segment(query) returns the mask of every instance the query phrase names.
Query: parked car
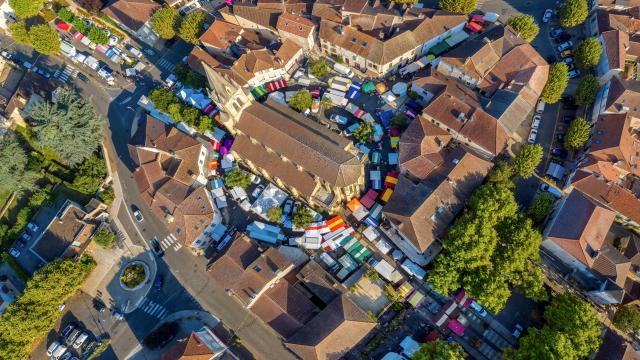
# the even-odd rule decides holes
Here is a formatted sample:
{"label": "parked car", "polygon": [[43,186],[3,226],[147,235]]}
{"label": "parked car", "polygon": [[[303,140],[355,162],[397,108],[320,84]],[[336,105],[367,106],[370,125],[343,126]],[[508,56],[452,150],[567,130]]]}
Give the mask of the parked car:
{"label": "parked car", "polygon": [[156,291],[160,291],[162,289],[163,283],[163,277],[161,274],[157,274],[157,275],[154,280],[154,288]]}
{"label": "parked car", "polygon": [[47,351],[47,355],[50,357],[52,356],[55,351],[60,345],[61,344],[57,341],[55,341],[48,347]]}
{"label": "parked car", "polygon": [[106,306],[101,300],[97,298],[93,298],[92,303],[95,310],[101,313],[105,311],[106,310]]}
{"label": "parked car", "polygon": [[75,328],[76,327],[74,323],[70,323],[72,324],[67,325],[63,331],[62,330],[61,336],[64,340],[67,336],[71,335],[70,334]]}
{"label": "parked car", "polygon": [[551,155],[559,157],[564,159],[565,158],[567,157],[568,153],[564,150],[560,148],[553,148],[551,151]]}
{"label": "parked car", "polygon": [[23,232],[18,240],[21,240],[26,243],[26,242],[30,241],[32,237],[27,231]]}
{"label": "parked car", "polygon": [[346,125],[348,121],[347,117],[341,115],[335,114],[330,116],[330,121],[337,123],[337,124]]}
{"label": "parked car", "polygon": [[30,70],[33,66],[30,62],[26,61],[24,61],[22,65],[23,65],[23,66],[26,70]]}
{"label": "parked car", "polygon": [[19,250],[14,247],[12,247],[11,249],[10,247],[9,253],[12,257],[17,258],[19,257],[21,253],[20,250]]}
{"label": "parked car", "polygon": [[573,57],[565,57],[567,58],[563,58],[562,61],[568,64],[570,64],[574,63],[574,61]]}
{"label": "parked car", "polygon": [[567,41],[562,43],[557,47],[557,51],[560,52],[564,51],[573,47],[574,45],[572,41]]}
{"label": "parked car", "polygon": [[260,184],[261,179],[260,178],[260,177],[254,174],[251,174],[251,183],[254,184]]}
{"label": "parked car", "polygon": [[558,27],[554,28],[549,32],[550,37],[555,38],[559,37],[561,35],[565,34],[565,31],[561,28],[556,28]]}
{"label": "parked car", "polygon": [[293,200],[291,199],[287,199],[284,204],[283,210],[283,214],[285,215],[289,215],[290,214],[293,207]]}
{"label": "parked car", "polygon": [[0,53],[0,55],[4,58],[8,60],[11,60],[13,58],[13,54],[10,53],[4,50],[3,49]]}
{"label": "parked car", "polygon": [[137,206],[133,205],[131,205],[131,206],[133,210],[133,215],[136,221],[138,222],[142,222],[144,219],[143,215],[141,214],[140,210]]}
{"label": "parked car", "polygon": [[563,59],[564,58],[568,57],[573,56],[573,52],[570,48],[569,50],[566,50],[560,53],[560,55]]}
{"label": "parked car", "polygon": [[519,338],[524,329],[523,328],[520,324],[516,324],[515,327],[514,331],[512,332],[512,336],[517,339]]}
{"label": "parked car", "polygon": [[255,198],[258,198],[262,192],[265,188],[265,186],[263,185],[258,185],[254,190],[251,195]]}
{"label": "parked car", "polygon": [[88,334],[84,332],[83,333],[79,335],[73,344],[73,348],[77,349],[80,348],[87,339],[88,338]]}
{"label": "parked car", "polygon": [[473,300],[470,305],[471,308],[477,312],[479,316],[483,318],[486,317],[488,313],[486,309],[485,309],[479,304],[474,300]]}
{"label": "parked car", "polygon": [[542,183],[539,187],[540,190],[544,192],[548,192],[557,198],[561,198],[563,196],[562,192],[558,189],[546,183]]}
{"label": "parked car", "polygon": [[162,257],[164,254],[164,252],[160,246],[158,241],[156,237],[153,237],[150,241],[152,248],[154,252],[158,257]]}
{"label": "parked car", "polygon": [[570,79],[572,79],[578,77],[580,75],[580,71],[576,69],[572,70],[570,70],[568,74]]}
{"label": "parked car", "polygon": [[566,33],[564,33],[558,36],[558,37],[554,39],[555,42],[559,44],[565,42],[570,41],[571,39],[571,35]]}
{"label": "parked car", "polygon": [[573,122],[574,116],[566,115],[564,116],[563,117],[563,122],[566,123],[570,123],[572,120]]}
{"label": "parked car", "polygon": [[51,77],[50,73],[42,69],[39,69],[35,72],[38,74],[48,79]]}
{"label": "parked car", "polygon": [[537,114],[536,114],[533,119],[533,121],[531,127],[533,129],[538,129],[541,122],[541,115]]}
{"label": "parked car", "polygon": [[557,141],[559,142],[563,142],[565,134],[563,133],[557,133],[556,136]]}
{"label": "parked car", "polygon": [[27,225],[27,229],[34,233],[39,229],[39,226],[31,222],[30,221]]}
{"label": "parked car", "polygon": [[551,18],[552,14],[553,16],[553,11],[550,9],[546,9],[542,19],[543,24],[544,23],[548,23]]}
{"label": "parked car", "polygon": [[80,72],[79,73],[78,71],[77,76],[80,80],[84,82],[88,82],[89,80],[89,79],[84,73]]}
{"label": "parked car", "polygon": [[530,134],[528,138],[528,142],[532,144],[535,144],[537,135],[537,130],[535,129],[531,129]]}
{"label": "parked car", "polygon": [[80,334],[80,330],[78,329],[74,329],[65,340],[66,345],[70,346],[71,345],[73,344]]}

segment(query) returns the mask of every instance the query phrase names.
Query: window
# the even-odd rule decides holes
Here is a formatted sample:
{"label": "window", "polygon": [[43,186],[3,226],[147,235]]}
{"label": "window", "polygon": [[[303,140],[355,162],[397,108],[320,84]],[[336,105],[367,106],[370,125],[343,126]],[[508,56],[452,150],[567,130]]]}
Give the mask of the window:
{"label": "window", "polygon": [[354,37],[352,37],[351,42],[356,43],[357,41],[358,40]]}
{"label": "window", "polygon": [[363,47],[365,47],[369,44],[365,41],[363,41],[362,44]]}
{"label": "window", "polygon": [[604,133],[604,131],[602,130],[598,130],[597,133],[597,135],[603,135]]}

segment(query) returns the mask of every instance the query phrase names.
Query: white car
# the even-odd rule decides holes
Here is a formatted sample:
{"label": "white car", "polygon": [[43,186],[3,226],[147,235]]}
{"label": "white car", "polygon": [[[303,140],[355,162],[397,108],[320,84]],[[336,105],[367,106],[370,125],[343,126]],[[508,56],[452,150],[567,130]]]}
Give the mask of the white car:
{"label": "white car", "polygon": [[519,338],[523,331],[523,327],[519,324],[516,324],[515,327],[514,331],[512,332],[512,336],[517,339]]}
{"label": "white car", "polygon": [[488,313],[486,309],[485,309],[479,304],[474,300],[473,300],[470,305],[471,308],[477,312],[479,316],[483,318],[486,317]]}
{"label": "white car", "polygon": [[141,210],[135,210],[133,214],[137,222],[142,222],[144,219],[140,211]]}
{"label": "white car", "polygon": [[27,228],[32,232],[36,232],[39,228],[38,225],[35,224],[30,222],[30,223],[27,224]]}
{"label": "white car", "polygon": [[52,356],[55,351],[60,345],[61,344],[57,341],[54,341],[49,347],[47,350],[47,354],[50,358]]}
{"label": "white car", "polygon": [[542,183],[539,187],[540,190],[544,192],[548,192],[555,197],[559,199],[560,198],[564,195],[563,194],[561,191],[554,187],[546,183]]}
{"label": "white car", "polygon": [[532,144],[535,144],[537,135],[537,130],[532,128],[530,134],[528,138],[528,142]]}
{"label": "white car", "polygon": [[572,48],[574,45],[572,41],[566,41],[558,46],[557,49],[558,52],[561,52],[568,49]]}
{"label": "white car", "polygon": [[330,116],[330,120],[333,122],[338,123],[336,124],[346,125],[348,121],[347,117],[340,115],[335,114]]}
{"label": "white car", "polygon": [[553,14],[553,11],[550,9],[546,9],[542,19],[543,24],[544,23],[548,23],[550,19]]}
{"label": "white car", "polygon": [[293,77],[294,80],[297,80],[303,76],[304,76],[305,72],[303,68],[297,70]]}
{"label": "white car", "polygon": [[568,75],[570,79],[572,79],[578,77],[580,75],[580,71],[576,69],[569,71]]}
{"label": "white car", "polygon": [[80,348],[87,339],[88,338],[88,334],[83,332],[75,341],[73,344],[73,348],[78,349]]}
{"label": "white car", "polygon": [[17,258],[19,257],[21,253],[20,250],[17,249],[13,247],[11,249],[10,247],[9,253],[12,257]]}
{"label": "white car", "polygon": [[254,174],[251,174],[251,183],[254,184],[260,184],[261,180],[260,177]]}
{"label": "white car", "polygon": [[260,197],[259,196],[265,188],[265,186],[263,185],[258,185],[254,190],[252,193],[252,197],[256,198]]}
{"label": "white car", "polygon": [[538,130],[539,126],[541,122],[541,115],[538,115],[538,114],[534,116],[533,121],[531,127],[533,129]]}

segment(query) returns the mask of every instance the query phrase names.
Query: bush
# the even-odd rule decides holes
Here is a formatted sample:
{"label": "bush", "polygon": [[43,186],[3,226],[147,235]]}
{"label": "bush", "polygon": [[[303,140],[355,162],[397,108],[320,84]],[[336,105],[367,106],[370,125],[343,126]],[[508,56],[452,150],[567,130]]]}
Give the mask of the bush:
{"label": "bush", "polygon": [[343,64],[344,62],[344,58],[340,55],[336,55],[335,58],[336,63]]}
{"label": "bush", "polygon": [[72,184],[73,188],[87,195],[92,196],[97,192],[105,177],[106,171],[105,160],[97,154],[94,154],[83,161],[80,165],[75,168],[76,174]]}
{"label": "bush", "polygon": [[588,6],[586,0],[566,0],[560,9],[560,23],[562,27],[567,28],[573,27],[583,23],[588,15]]}
{"label": "bush", "polygon": [[109,187],[103,191],[98,195],[99,199],[105,204],[110,206],[113,202],[115,198],[115,194],[113,188]]}
{"label": "bush", "polygon": [[595,76],[591,74],[586,74],[581,80],[577,88],[576,93],[576,99],[575,101],[577,105],[585,106],[590,104],[594,101],[596,96],[599,89],[599,81]]}
{"label": "bush", "polygon": [[329,69],[324,60],[321,59],[317,59],[312,61],[309,69],[310,69],[311,74],[315,76],[316,77],[323,77],[329,74]]}
{"label": "bush", "polygon": [[89,41],[90,40],[95,43],[101,45],[107,44],[108,42],[108,37],[106,33],[105,33],[103,29],[96,27],[92,27],[89,31],[87,37],[88,35]]}
{"label": "bush", "polygon": [[579,44],[576,50],[575,55],[575,60],[577,66],[583,69],[589,69],[596,66],[599,62],[600,57],[602,52],[602,47],[600,43],[596,37],[590,37]]}
{"label": "bush", "polygon": [[145,280],[146,274],[143,264],[135,264],[131,264],[126,266],[120,278],[121,282],[128,288],[133,288],[137,286]]}
{"label": "bush", "polygon": [[179,122],[183,121],[182,115],[184,111],[184,107],[182,103],[176,102],[169,105],[167,111],[170,116],[177,122]]}
{"label": "bush", "polygon": [[161,325],[155,330],[147,335],[143,340],[143,344],[150,349],[155,349],[160,347],[164,345],[174,338],[180,329],[179,325],[175,322],[169,322]]}
{"label": "bush", "polygon": [[440,8],[452,12],[457,13],[468,14],[472,12],[476,8],[477,4],[476,5],[476,0],[440,0],[439,3]]}
{"label": "bush", "polygon": [[506,23],[511,26],[519,35],[523,39],[528,42],[530,42],[538,35],[539,31],[539,26],[535,22],[535,21],[532,15],[520,15],[512,17]]}
{"label": "bush", "polygon": [[535,223],[540,223],[553,209],[553,205],[555,202],[554,196],[547,192],[541,192],[534,200],[530,205],[527,211],[527,216],[531,218]]}
{"label": "bush", "polygon": [[199,36],[202,31],[205,20],[205,15],[199,11],[195,11],[186,16],[180,25],[179,30],[180,36],[187,42],[195,45],[199,44]]}
{"label": "bush", "polygon": [[167,113],[169,105],[178,101],[176,97],[169,91],[163,88],[157,88],[152,90],[149,96],[150,99],[158,110]]}
{"label": "bush", "polygon": [[553,64],[550,68],[548,79],[542,92],[541,99],[548,104],[556,103],[561,97],[567,85],[569,79],[568,74],[568,66],[563,62]]}
{"label": "bush", "polygon": [[238,186],[244,189],[248,188],[251,183],[251,176],[247,173],[237,168],[227,174],[225,178],[225,184],[229,187],[234,187]]}
{"label": "bush", "polygon": [[391,126],[398,129],[403,130],[407,127],[409,119],[408,118],[404,113],[399,112],[395,114],[391,120]]}
{"label": "bush", "polygon": [[281,223],[282,221],[282,208],[280,207],[270,207],[267,212],[267,216],[271,222]]}
{"label": "bush", "polygon": [[629,304],[621,307],[616,311],[613,320],[613,324],[619,329],[625,333],[627,333],[631,331],[635,333],[640,329],[640,312],[637,306]]}
{"label": "bush", "polygon": [[313,101],[310,92],[306,90],[300,90],[292,97],[288,104],[292,108],[300,112],[310,108]]}
{"label": "bush", "polygon": [[306,207],[302,207],[298,209],[298,211],[294,214],[293,214],[291,219],[294,226],[294,227],[299,228],[304,228],[308,226],[313,221],[313,217],[310,212]]}
{"label": "bush", "polygon": [[176,34],[180,21],[180,15],[176,9],[169,7],[163,7],[155,12],[151,19],[151,25],[154,31],[162,38],[166,40],[172,39]]}
{"label": "bush", "polygon": [[74,21],[75,16],[73,12],[67,7],[61,7],[57,14],[60,19],[65,22],[70,23]]}
{"label": "bush", "polygon": [[78,17],[76,17],[73,21],[72,25],[75,30],[83,34],[87,34],[88,28],[88,27],[84,22],[82,18]]}
{"label": "bush", "polygon": [[201,89],[205,87],[207,83],[207,81],[205,77],[190,68],[187,64],[180,62],[175,65],[173,71],[178,81],[187,86],[194,89]]}
{"label": "bush", "polygon": [[116,242],[116,235],[108,228],[102,225],[96,232],[93,236],[95,243],[106,249],[112,249]]}
{"label": "bush", "polygon": [[15,13],[15,15],[19,18],[25,19],[37,16],[40,11],[46,0],[9,0],[9,4],[11,8]]}
{"label": "bush", "polygon": [[51,55],[57,53],[60,49],[60,40],[56,31],[47,24],[43,25],[36,25],[32,26],[29,30],[29,34],[30,42],[36,51],[44,55]]}

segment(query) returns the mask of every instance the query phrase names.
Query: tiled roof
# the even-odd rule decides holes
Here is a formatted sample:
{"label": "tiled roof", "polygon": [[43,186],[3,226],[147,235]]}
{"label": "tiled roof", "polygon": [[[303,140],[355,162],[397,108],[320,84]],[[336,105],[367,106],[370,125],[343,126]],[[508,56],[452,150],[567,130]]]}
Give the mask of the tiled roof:
{"label": "tiled roof", "polygon": [[[254,139],[259,143],[271,149],[276,153],[287,158],[293,163],[298,165],[308,172],[322,179],[333,186],[340,187],[346,187],[358,183],[364,167],[355,155],[345,150],[349,144],[349,140],[336,134],[287,107],[268,99],[264,104],[255,103],[244,110],[236,126],[238,131]],[[283,174],[271,174],[279,177]]]}
{"label": "tiled roof", "polygon": [[203,67],[203,63],[207,64],[207,65],[213,69],[223,66],[231,65],[226,60],[228,59],[219,59],[214,57],[201,48],[196,45],[189,54],[187,59],[187,63],[191,68],[199,73],[204,76],[206,76],[206,73]]}
{"label": "tiled roof", "polygon": [[422,181],[415,183],[403,176],[399,177],[396,189],[383,210],[385,214],[414,245],[419,251],[423,252],[444,233],[450,223],[459,211],[463,208],[464,204],[475,188],[480,185],[492,167],[491,163],[459,148],[450,154],[440,167]]}
{"label": "tiled roof", "polygon": [[103,9],[102,12],[116,21],[124,25],[131,30],[138,31],[144,24],[150,20],[154,12],[159,9],[161,5],[151,0],[118,0]]}
{"label": "tiled roof", "polygon": [[200,41],[205,44],[222,49],[226,49],[236,41],[242,31],[242,27],[238,25],[227,22],[223,20],[216,19],[213,23],[200,37]]}
{"label": "tiled roof", "polygon": [[302,47],[294,41],[289,39],[285,39],[278,49],[275,54],[276,62],[281,61],[283,66],[289,62],[293,58],[302,50]]}
{"label": "tiled roof", "polygon": [[629,47],[629,36],[626,32],[618,30],[611,30],[603,32],[601,35],[604,43],[604,50],[608,61],[609,69],[618,69],[625,70],[625,65],[626,49]]}
{"label": "tiled roof", "polygon": [[444,148],[452,138],[452,135],[438,127],[424,117],[420,116],[414,119],[403,133],[400,139],[399,150],[399,160],[401,172],[403,173],[407,172],[413,177],[419,179],[424,179],[434,170],[444,162]]}
{"label": "tiled roof", "polygon": [[87,224],[83,219],[87,215],[85,211],[74,204],[70,202],[65,202],[65,204],[51,221],[46,228],[38,241],[32,246],[31,250],[38,254],[38,256],[48,262],[52,261],[61,256],[65,251],[74,241],[78,235]]}
{"label": "tiled roof", "polygon": [[295,15],[291,13],[285,11],[278,19],[276,26],[278,30],[296,35],[301,37],[306,38],[311,34],[316,24],[312,22],[312,21],[301,16]]}
{"label": "tiled roof", "polygon": [[261,7],[246,3],[235,3],[232,9],[235,16],[242,18],[271,30],[275,30],[278,18],[283,11],[280,9],[272,9]]}
{"label": "tiled roof", "polygon": [[620,113],[627,112],[636,117],[640,117],[640,81],[623,80],[616,76],[612,76],[605,107],[606,112]]}
{"label": "tiled roof", "polygon": [[601,275],[612,279],[619,287],[624,287],[627,277],[627,273],[630,269],[631,265],[631,261],[627,258],[611,245],[606,244],[601,247],[599,254],[593,263],[592,268]]}
{"label": "tiled roof", "polygon": [[617,334],[614,330],[608,329],[604,337],[601,345],[595,357],[595,360],[640,360],[640,354],[634,350],[632,344],[628,342],[621,336]]}
{"label": "tiled roof", "polygon": [[376,324],[367,313],[345,296],[341,295],[333,301],[309,322],[308,322],[292,336],[286,340],[286,345],[301,358],[307,360],[335,360],[339,359],[354,346],[374,328]]}
{"label": "tiled roof", "polygon": [[573,190],[565,200],[548,232],[547,237],[575,258],[591,268],[593,266],[594,258],[597,253],[602,247],[606,236],[615,218],[614,212],[598,205],[579,191]]}
{"label": "tiled roof", "polygon": [[312,260],[310,261],[298,272],[297,277],[299,281],[299,284],[304,284],[305,288],[320,299],[324,304],[328,304],[338,296],[339,296],[342,290],[346,290],[335,278],[321,267],[317,262]]}
{"label": "tiled roof", "polygon": [[210,360],[214,354],[206,345],[199,340],[196,334],[192,332],[187,339],[181,341],[177,341],[172,348],[160,356],[159,360]]}
{"label": "tiled roof", "polygon": [[640,139],[637,133],[631,129],[631,117],[626,113],[619,114],[603,114],[599,116],[594,127],[591,144],[590,156],[597,160],[610,162],[617,167],[636,175],[640,176]]}
{"label": "tiled roof", "polygon": [[611,181],[608,182],[603,179],[582,170],[578,170],[572,184],[579,190],[593,199],[623,215],[630,218],[636,222],[640,222],[640,200],[629,190]]}

